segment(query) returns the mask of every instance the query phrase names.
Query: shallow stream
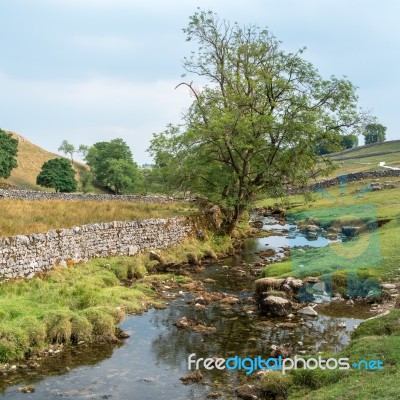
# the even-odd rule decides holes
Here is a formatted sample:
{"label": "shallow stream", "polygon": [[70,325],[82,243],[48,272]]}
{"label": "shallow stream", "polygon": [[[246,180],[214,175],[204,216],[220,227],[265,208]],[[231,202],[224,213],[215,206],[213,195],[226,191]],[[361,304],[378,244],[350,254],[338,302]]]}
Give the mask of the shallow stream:
{"label": "shallow stream", "polygon": [[[349,340],[349,334],[353,328],[370,315],[367,307],[346,306],[344,302],[318,305],[318,317],[301,321],[296,317],[288,325],[286,319],[272,319],[258,315],[252,302],[255,276],[253,263],[260,259],[256,253],[261,250],[274,249],[278,255],[283,255],[280,248],[288,246],[326,246],[330,241],[321,237],[310,240],[296,230],[294,225],[280,225],[276,219],[264,218],[264,229],[272,231],[274,235],[264,238],[248,240],[241,254],[214,265],[206,267],[205,271],[196,273],[192,278],[208,282],[204,284],[209,292],[222,292],[237,296],[240,300],[238,304],[224,305],[219,302],[212,302],[203,310],[196,308],[191,300],[194,296],[187,291],[178,295],[172,292],[168,308],[162,309],[153,309],[139,316],[128,317],[119,326],[131,336],[119,345],[78,346],[41,360],[39,370],[24,369],[0,377],[0,399],[119,399],[124,400],[185,399],[205,399],[212,393],[220,399],[234,399],[234,388],[239,385],[245,376],[245,371],[201,371],[206,374],[203,382],[187,385],[182,384],[180,378],[188,373],[188,356],[193,352],[198,357],[252,357],[261,356],[268,359],[271,345],[290,345],[295,354],[315,354],[319,351],[328,350],[339,351]],[[216,333],[207,334],[178,329],[173,322],[184,316],[198,319],[203,325],[216,327]],[[19,393],[18,387],[34,384],[34,393]]]}

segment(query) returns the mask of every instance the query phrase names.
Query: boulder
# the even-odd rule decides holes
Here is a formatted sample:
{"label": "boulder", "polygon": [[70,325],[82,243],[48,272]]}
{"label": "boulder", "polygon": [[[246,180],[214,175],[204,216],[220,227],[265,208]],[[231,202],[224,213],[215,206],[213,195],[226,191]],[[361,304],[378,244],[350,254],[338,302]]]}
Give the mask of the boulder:
{"label": "boulder", "polygon": [[322,282],[318,282],[312,285],[312,287],[311,287],[313,291],[320,292],[325,292],[326,289],[325,284],[325,283],[321,281]]}
{"label": "boulder", "polygon": [[261,294],[268,291],[269,290],[273,289],[274,290],[279,290],[284,281],[284,279],[268,277],[269,278],[262,278],[255,281],[255,288],[256,294]]}
{"label": "boulder", "polygon": [[284,281],[284,285],[288,285],[293,291],[298,291],[304,284],[304,283],[301,279],[297,279],[292,277],[287,277]]}
{"label": "boulder", "polygon": [[262,229],[264,225],[263,221],[259,220],[255,220],[257,221],[252,221],[251,224],[254,228],[261,229]]}
{"label": "boulder", "polygon": [[292,310],[292,303],[288,300],[281,297],[275,296],[268,296],[262,300],[261,305],[261,309],[262,313],[269,314],[272,316],[286,316],[290,314]]}
{"label": "boulder", "polygon": [[153,261],[159,261],[157,262],[161,265],[164,265],[165,263],[161,255],[160,255],[154,251],[150,251],[149,254],[149,259]]}
{"label": "boulder", "polygon": [[314,317],[318,316],[318,314],[311,306],[307,306],[303,308],[299,310],[298,309],[298,314],[304,315],[307,316]]}

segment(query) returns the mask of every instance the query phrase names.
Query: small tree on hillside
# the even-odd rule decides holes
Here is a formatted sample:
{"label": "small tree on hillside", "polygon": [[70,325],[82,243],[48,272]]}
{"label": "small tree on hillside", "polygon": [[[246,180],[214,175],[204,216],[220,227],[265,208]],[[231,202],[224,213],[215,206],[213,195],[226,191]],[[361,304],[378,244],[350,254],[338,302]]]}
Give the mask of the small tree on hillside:
{"label": "small tree on hillside", "polygon": [[74,146],[74,145],[70,143],[66,140],[63,140],[63,141],[58,149],[58,151],[60,151],[67,155],[69,154],[71,158],[71,162],[73,165],[73,154],[77,151]]}
{"label": "small tree on hillside", "polygon": [[38,176],[37,175],[36,183],[41,186],[50,188],[54,188],[58,192],[75,192],[77,188],[77,182],[75,178],[75,172],[72,168],[71,164],[67,159],[61,158],[57,158],[49,160],[42,165],[42,169]]}
{"label": "small tree on hillside", "polygon": [[10,175],[12,170],[18,166],[17,160],[18,146],[18,140],[14,139],[11,134],[8,133],[1,129],[0,130],[0,177],[7,179]]}
{"label": "small tree on hillside", "polygon": [[381,143],[385,141],[386,139],[386,132],[387,128],[381,124],[377,123],[372,123],[374,124],[370,124],[366,125],[365,130],[363,134],[365,139],[365,145],[376,143]]}
{"label": "small tree on hillside", "polygon": [[350,149],[354,147],[358,146],[358,139],[357,135],[353,134],[350,134],[342,136],[342,140],[341,144],[344,149]]}

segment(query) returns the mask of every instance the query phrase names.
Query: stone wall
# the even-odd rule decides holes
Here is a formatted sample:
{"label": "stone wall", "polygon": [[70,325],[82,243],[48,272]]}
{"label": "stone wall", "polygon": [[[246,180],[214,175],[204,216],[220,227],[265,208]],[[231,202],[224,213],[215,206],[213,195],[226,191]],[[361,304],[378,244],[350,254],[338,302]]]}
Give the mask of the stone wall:
{"label": "stone wall", "polygon": [[146,202],[167,203],[180,200],[172,197],[162,196],[150,196],[128,195],[98,194],[68,193],[43,192],[37,191],[14,189],[0,189],[0,198],[22,199],[29,200],[61,200],[65,201],[78,200],[107,201],[119,201],[142,202]]}
{"label": "stone wall", "polygon": [[192,232],[193,228],[189,218],[180,217],[167,219],[149,219],[137,221],[128,221],[92,224],[66,229],[51,230],[45,234],[20,235],[6,238],[0,238],[0,280],[18,277],[32,278],[38,272],[49,270],[56,265],[64,266],[71,262],[85,261],[92,258],[120,255],[133,255],[145,249],[152,248],[166,248],[180,242]]}
{"label": "stone wall", "polygon": [[[368,179],[374,180],[384,178],[393,178],[400,177],[400,170],[393,170],[385,169],[387,170],[375,171],[368,171],[353,173],[342,175],[336,177],[331,179],[327,179],[323,181],[309,185],[305,190],[311,191],[315,191],[327,188],[331,186],[339,185],[341,183],[349,183],[358,181]],[[288,190],[289,194],[301,193],[305,189],[296,188],[292,188]]]}

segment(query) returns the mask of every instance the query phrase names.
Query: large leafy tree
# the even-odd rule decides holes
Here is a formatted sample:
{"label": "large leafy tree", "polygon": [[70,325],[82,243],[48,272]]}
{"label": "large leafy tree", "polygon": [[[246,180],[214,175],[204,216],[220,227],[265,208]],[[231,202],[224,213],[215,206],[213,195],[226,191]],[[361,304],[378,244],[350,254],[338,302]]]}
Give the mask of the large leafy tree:
{"label": "large leafy tree", "polygon": [[12,137],[12,135],[8,133],[1,129],[0,130],[0,177],[4,178],[8,178],[10,175],[12,170],[18,166],[17,160],[18,146],[18,140]]}
{"label": "large leafy tree", "polygon": [[369,144],[380,143],[385,141],[386,139],[386,132],[387,128],[381,124],[377,123],[370,123],[372,124],[367,124],[363,133],[366,145]]}
{"label": "large leafy tree", "polygon": [[77,188],[77,182],[75,178],[75,172],[72,168],[71,164],[68,159],[62,158],[57,158],[46,161],[42,166],[41,171],[37,177],[36,183],[41,186],[50,188],[54,188],[58,192],[75,192]]}
{"label": "large leafy tree", "polygon": [[94,173],[95,181],[99,184],[104,186],[112,190],[117,194],[128,192],[132,192],[140,190],[140,174],[136,163],[134,162],[130,148],[122,139],[118,138],[107,142],[99,142],[88,148],[84,148],[85,158]]}
{"label": "large leafy tree", "polygon": [[195,193],[204,195],[221,208],[224,217],[223,228],[228,233],[232,231],[249,205],[261,194],[283,194],[287,185],[304,183],[317,166],[324,169],[324,163],[318,163],[315,147],[317,141],[348,133],[359,126],[362,120],[358,111],[355,88],[349,80],[332,77],[327,80],[322,78],[312,64],[302,58],[303,49],[294,54],[286,52],[280,48],[280,42],[267,31],[252,25],[243,27],[220,19],[215,13],[199,11],[192,16],[186,29],[187,40],[198,44],[198,49],[184,60],[183,66],[187,73],[199,78],[197,87],[192,81],[185,81],[178,85],[187,87],[194,99],[180,126],[168,126],[164,132],[155,135],[149,149],[156,162],[156,167],[165,171],[164,177],[177,187],[190,189]]}

